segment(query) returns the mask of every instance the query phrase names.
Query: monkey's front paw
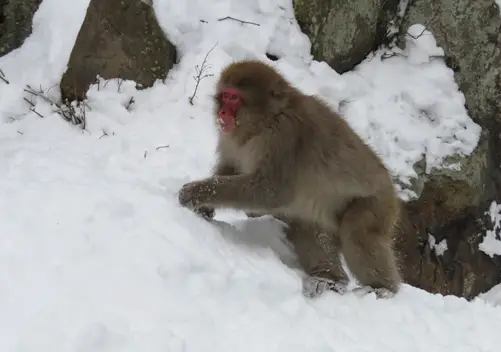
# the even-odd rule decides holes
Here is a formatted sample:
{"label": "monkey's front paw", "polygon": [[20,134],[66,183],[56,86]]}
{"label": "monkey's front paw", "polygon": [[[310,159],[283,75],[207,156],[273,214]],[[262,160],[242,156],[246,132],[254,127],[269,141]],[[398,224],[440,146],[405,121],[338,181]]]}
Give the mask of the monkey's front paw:
{"label": "monkey's front paw", "polygon": [[302,291],[303,295],[309,298],[313,298],[318,296],[328,290],[336,292],[340,294],[344,294],[347,290],[347,284],[340,281],[336,281],[322,277],[316,276],[307,276],[303,281],[303,287]]}
{"label": "monkey's front paw", "polygon": [[206,206],[202,206],[193,210],[200,215],[209,220],[213,218],[215,214],[215,209],[211,207]]}
{"label": "monkey's front paw", "polygon": [[199,182],[191,182],[182,186],[179,192],[178,197],[179,203],[183,206],[190,208],[194,210],[201,207],[201,203],[199,198],[200,194],[200,186]]}

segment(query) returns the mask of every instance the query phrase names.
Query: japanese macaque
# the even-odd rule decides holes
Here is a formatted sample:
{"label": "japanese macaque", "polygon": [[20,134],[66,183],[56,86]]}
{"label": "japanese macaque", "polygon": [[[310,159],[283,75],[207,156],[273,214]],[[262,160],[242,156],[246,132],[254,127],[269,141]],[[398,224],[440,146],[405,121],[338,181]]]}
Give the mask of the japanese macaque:
{"label": "japanese macaque", "polygon": [[[286,232],[310,278],[317,278],[335,291],[344,293],[348,279],[341,265],[339,253],[343,254],[348,267],[359,283],[380,296],[391,296],[397,292],[401,281],[392,244],[394,227],[399,218],[399,204],[390,175],[380,159],[351,128],[347,122],[318,98],[304,94],[294,87],[272,67],[262,62],[250,60],[233,63],[223,70],[216,86],[214,113],[219,129],[219,138],[217,147],[218,161],[211,177],[185,184],[179,192],[179,203],[209,217],[213,216],[215,208],[231,208],[259,214],[270,214],[290,225]],[[321,252],[318,233],[327,234],[333,251],[328,259]]]}

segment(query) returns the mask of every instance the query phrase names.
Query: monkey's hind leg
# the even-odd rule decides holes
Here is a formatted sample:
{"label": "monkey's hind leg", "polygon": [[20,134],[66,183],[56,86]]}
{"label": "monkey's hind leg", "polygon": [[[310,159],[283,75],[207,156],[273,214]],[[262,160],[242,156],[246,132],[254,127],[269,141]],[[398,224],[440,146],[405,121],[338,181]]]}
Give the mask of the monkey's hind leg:
{"label": "monkey's hind leg", "polygon": [[302,221],[286,219],[279,220],[285,222],[288,226],[285,230],[288,239],[293,245],[301,266],[308,276],[303,280],[303,294],[310,298],[318,296],[327,290],[335,291],[341,294],[345,292],[349,281],[347,276],[342,266],[339,254],[339,245],[334,242],[331,237],[324,233],[315,225],[306,223]]}
{"label": "monkey's hind leg", "polygon": [[347,208],[342,216],[339,233],[341,238],[342,250],[347,264],[350,270],[356,278],[365,288],[361,288],[357,292],[375,292],[378,298],[389,298],[398,292],[401,279],[398,270],[395,254],[392,247],[392,234],[395,215],[391,208],[382,203],[375,198],[365,198],[352,201]]}

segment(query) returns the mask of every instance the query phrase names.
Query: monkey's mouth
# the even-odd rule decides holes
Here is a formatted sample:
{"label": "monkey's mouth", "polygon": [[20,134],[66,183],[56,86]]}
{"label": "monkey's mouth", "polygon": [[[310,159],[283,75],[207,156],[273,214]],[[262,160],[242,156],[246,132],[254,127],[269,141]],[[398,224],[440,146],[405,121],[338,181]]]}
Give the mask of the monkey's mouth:
{"label": "monkey's mouth", "polygon": [[224,106],[220,109],[220,110],[218,114],[218,119],[220,126],[221,130],[225,132],[230,132],[235,128],[237,124],[236,117],[236,111],[230,107]]}

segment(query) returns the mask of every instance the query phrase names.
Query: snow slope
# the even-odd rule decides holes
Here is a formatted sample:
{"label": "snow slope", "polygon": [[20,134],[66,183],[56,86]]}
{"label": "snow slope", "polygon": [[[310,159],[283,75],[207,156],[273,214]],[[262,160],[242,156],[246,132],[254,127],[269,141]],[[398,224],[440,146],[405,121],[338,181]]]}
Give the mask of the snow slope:
{"label": "snow slope", "polygon": [[[357,71],[340,76],[323,64],[310,60],[308,39],[301,34],[294,19],[290,1],[158,0],[154,4],[163,28],[180,49],[181,59],[166,79],[150,89],[136,91],[132,82],[101,84],[90,89],[86,131],[65,123],[43,100],[35,101],[37,114],[30,111],[22,88],[27,84],[44,89],[51,96],[58,98],[57,84],[64,69],[89,0],[44,0],[34,18],[34,31],[21,48],[0,59],[0,66],[11,84],[0,83],[0,351],[104,351],[382,351],[499,351],[501,310],[479,299],[469,303],[463,299],[433,295],[406,285],[392,300],[376,300],[373,295],[362,297],[329,293],[312,300],[301,296],[301,273],[278,223],[270,218],[249,219],[237,212],[218,212],[215,222],[207,222],[177,205],[177,191],[184,182],[207,175],[214,160],[215,128],[209,115],[211,88],[216,77],[203,80],[194,107],[187,103],[194,87],[194,65],[200,64],[206,52],[218,42],[209,59],[214,74],[230,61],[251,56],[266,60],[266,51],[282,58],[274,64],[293,82],[306,92],[319,94],[336,108],[343,99],[348,121],[379,151],[393,172],[403,180],[414,175],[411,166],[424,153],[429,165],[437,166],[450,153],[470,153],[478,140],[479,128],[468,118],[451,72],[440,61],[428,59],[440,52],[428,35],[410,43],[409,60],[399,56],[387,60],[367,59]],[[215,20],[226,15],[256,22],[259,26]],[[129,112],[125,107],[133,96],[135,101]]]}

